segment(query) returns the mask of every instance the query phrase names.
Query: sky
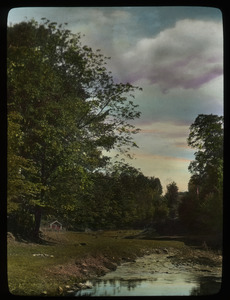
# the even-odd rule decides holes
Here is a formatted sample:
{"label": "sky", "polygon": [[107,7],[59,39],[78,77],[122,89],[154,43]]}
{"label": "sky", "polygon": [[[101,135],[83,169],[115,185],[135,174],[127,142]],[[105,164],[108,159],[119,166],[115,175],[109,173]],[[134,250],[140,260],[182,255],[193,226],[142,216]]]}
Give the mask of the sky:
{"label": "sky", "polygon": [[[175,181],[181,192],[186,191],[191,174],[187,171],[189,164],[194,158],[195,150],[188,147],[187,140],[189,133],[189,127],[195,120],[198,114],[212,114],[223,115],[223,32],[222,15],[220,9],[209,7],[187,7],[148,6],[144,7],[25,7],[12,9],[8,16],[8,24],[13,24],[32,19],[39,21],[44,17],[54,22],[61,23],[69,23],[65,26],[74,33],[83,33],[82,44],[90,46],[93,50],[100,49],[105,56],[111,57],[107,65],[113,76],[115,82],[131,83],[132,85],[142,87],[143,91],[135,92],[135,104],[138,104],[141,112],[141,117],[132,123],[142,130],[133,137],[139,148],[130,150],[135,159],[126,161],[142,171],[144,175],[158,177],[165,192],[167,184]],[[115,155],[117,151],[113,150],[109,155]]]}

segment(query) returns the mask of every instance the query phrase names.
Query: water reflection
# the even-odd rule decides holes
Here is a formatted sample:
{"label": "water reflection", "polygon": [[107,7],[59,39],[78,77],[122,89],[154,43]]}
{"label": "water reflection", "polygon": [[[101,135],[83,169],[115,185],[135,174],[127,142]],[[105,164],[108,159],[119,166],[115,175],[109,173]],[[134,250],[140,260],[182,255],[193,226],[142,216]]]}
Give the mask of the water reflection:
{"label": "water reflection", "polygon": [[92,288],[76,292],[75,296],[162,296],[197,295],[209,295],[218,293],[221,287],[221,267],[213,267],[196,264],[187,264],[175,265],[170,261],[169,257],[163,254],[151,254],[151,255],[137,259],[135,263],[129,262],[117,267],[115,271],[107,273],[104,276],[87,283],[92,285]]}
{"label": "water reflection", "polygon": [[221,278],[211,277],[200,277],[199,279],[198,286],[192,289],[191,294],[192,296],[203,295],[207,295],[216,294],[220,291],[221,287]]}
{"label": "water reflection", "polygon": [[78,291],[75,295],[78,296],[143,296],[178,295],[208,295],[218,293],[219,289],[220,291],[221,282],[220,278],[212,277],[200,277],[194,278],[192,275],[190,278],[183,276],[184,278],[167,274],[168,276],[167,278],[163,277],[155,278],[151,280],[119,280],[115,279],[105,280],[96,280],[89,282],[94,286],[90,289]]}

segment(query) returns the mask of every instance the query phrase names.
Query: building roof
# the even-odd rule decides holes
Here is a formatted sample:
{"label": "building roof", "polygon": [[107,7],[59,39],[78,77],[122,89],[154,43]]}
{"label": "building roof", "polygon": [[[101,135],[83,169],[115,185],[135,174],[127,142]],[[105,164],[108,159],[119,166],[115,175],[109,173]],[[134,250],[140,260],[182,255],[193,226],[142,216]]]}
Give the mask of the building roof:
{"label": "building roof", "polygon": [[58,221],[56,220],[50,223],[50,225],[52,225],[56,223],[57,223],[62,226],[62,224]]}

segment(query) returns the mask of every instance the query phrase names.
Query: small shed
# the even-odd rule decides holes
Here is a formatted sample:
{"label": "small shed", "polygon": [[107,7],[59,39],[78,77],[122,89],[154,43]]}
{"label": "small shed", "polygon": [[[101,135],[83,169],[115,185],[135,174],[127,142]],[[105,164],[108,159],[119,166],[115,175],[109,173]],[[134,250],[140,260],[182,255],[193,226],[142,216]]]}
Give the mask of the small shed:
{"label": "small shed", "polygon": [[57,231],[62,230],[62,224],[58,221],[56,220],[51,223],[50,224],[50,229],[55,230]]}

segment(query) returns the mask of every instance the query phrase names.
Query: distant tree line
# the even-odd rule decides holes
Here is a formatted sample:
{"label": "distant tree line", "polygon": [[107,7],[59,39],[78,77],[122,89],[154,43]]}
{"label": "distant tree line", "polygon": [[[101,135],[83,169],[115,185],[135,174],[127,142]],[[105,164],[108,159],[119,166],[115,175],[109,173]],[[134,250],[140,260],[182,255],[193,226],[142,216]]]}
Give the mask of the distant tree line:
{"label": "distant tree line", "polygon": [[126,164],[120,164],[113,166],[111,171],[106,173],[99,172],[91,174],[91,185],[86,192],[82,194],[82,197],[78,197],[78,204],[76,208],[70,212],[62,211],[65,212],[58,217],[63,220],[69,229],[79,229],[90,228],[94,230],[99,229],[138,228],[144,228],[146,225],[151,224],[152,220],[156,218],[160,219],[168,217],[168,208],[162,193],[162,186],[158,178],[144,176],[140,171]]}

